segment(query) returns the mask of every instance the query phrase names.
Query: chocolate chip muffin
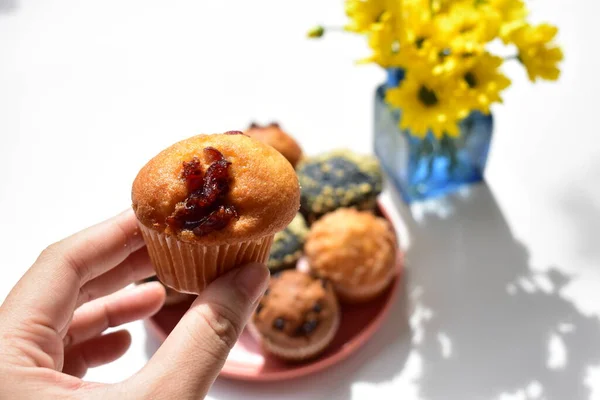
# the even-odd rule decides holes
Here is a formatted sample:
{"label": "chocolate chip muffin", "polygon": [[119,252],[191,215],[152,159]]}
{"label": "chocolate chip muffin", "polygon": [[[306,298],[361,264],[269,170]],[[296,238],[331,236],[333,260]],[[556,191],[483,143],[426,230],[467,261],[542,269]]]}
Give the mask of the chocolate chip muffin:
{"label": "chocolate chip muffin", "polygon": [[286,270],[272,277],[268,289],[252,317],[249,326],[249,330],[257,339],[265,350],[285,360],[292,361],[300,361],[314,357],[323,352],[333,339],[339,326],[340,318],[340,309],[331,285],[328,281],[314,277],[296,270]]}
{"label": "chocolate chip muffin", "polygon": [[273,273],[286,268],[290,268],[295,266],[295,264],[302,255],[305,240],[308,230],[304,217],[299,212],[289,225],[282,231],[275,234],[274,242],[271,248],[270,257],[267,264],[271,272]]}
{"label": "chocolate chip muffin", "polygon": [[363,210],[374,210],[377,197],[382,190],[383,182],[382,174],[378,160],[372,156],[358,154],[348,150],[338,150],[305,159],[296,167],[301,187],[301,209],[310,224],[325,214],[342,207],[352,207]]}

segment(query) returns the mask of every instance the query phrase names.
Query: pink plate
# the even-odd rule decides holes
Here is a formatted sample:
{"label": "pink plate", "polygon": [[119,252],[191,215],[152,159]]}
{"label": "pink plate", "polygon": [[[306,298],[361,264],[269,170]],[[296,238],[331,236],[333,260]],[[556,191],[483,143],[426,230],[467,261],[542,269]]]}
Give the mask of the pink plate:
{"label": "pink plate", "polygon": [[[317,372],[338,363],[360,348],[380,328],[397,296],[401,279],[402,259],[399,254],[396,267],[398,272],[393,282],[383,294],[373,301],[359,305],[342,305],[342,313],[341,324],[337,334],[332,343],[324,353],[317,358],[306,362],[297,364],[284,362],[263,352],[260,347],[247,330],[243,332],[239,340],[232,350],[221,372],[220,376],[233,379],[252,381],[278,381],[303,376]],[[147,330],[152,337],[160,342],[164,341],[167,336],[191,304],[184,303],[165,307],[150,319],[146,321]]]}

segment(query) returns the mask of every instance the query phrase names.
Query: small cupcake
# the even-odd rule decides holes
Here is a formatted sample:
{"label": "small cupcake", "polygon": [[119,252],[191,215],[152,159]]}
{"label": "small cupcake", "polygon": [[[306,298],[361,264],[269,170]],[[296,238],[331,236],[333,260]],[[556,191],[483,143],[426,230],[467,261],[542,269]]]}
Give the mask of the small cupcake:
{"label": "small cupcake", "polygon": [[314,357],[323,352],[333,339],[338,329],[341,316],[339,306],[331,285],[325,280],[319,279],[296,270],[286,270],[272,277],[268,289],[252,317],[248,328],[265,350],[285,360],[292,361],[300,361]]}
{"label": "small cupcake", "polygon": [[298,143],[288,134],[282,130],[278,123],[274,122],[269,124],[262,126],[253,122],[245,132],[245,134],[263,142],[271,146],[281,153],[292,165],[295,168],[302,156],[302,151]]}
{"label": "small cupcake", "polygon": [[372,156],[357,154],[348,150],[338,150],[332,152],[305,159],[299,164],[297,170],[301,188],[301,208],[310,223],[327,213],[342,207],[352,207],[364,210],[374,210],[377,197],[382,190],[382,173],[377,159]]}
{"label": "small cupcake", "polygon": [[[163,284],[166,290],[166,297],[164,305],[167,306],[187,302],[191,301],[196,297],[189,294],[177,292],[177,291],[168,287]],[[158,281],[158,279],[155,275],[151,277],[147,278],[137,284],[144,283]]]}
{"label": "small cupcake", "polygon": [[236,131],[223,134],[199,135],[177,143],[161,152],[143,167],[133,183],[132,196],[133,206],[157,276],[162,283],[180,292],[198,294],[212,281],[232,268],[251,262],[266,262],[275,233],[285,228],[295,216],[299,207],[299,187],[295,172],[288,161],[272,147]]}
{"label": "small cupcake", "polygon": [[267,265],[272,273],[282,269],[293,267],[294,265],[302,255],[305,240],[308,230],[306,223],[302,215],[299,212],[292,221],[283,231],[276,233],[274,239]]}
{"label": "small cupcake", "polygon": [[305,243],[305,251],[310,271],[318,276],[328,279],[333,283],[336,293],[341,300],[348,303],[356,303],[368,301],[376,297],[384,291],[390,283],[395,275],[396,245],[396,239],[391,227],[385,219],[375,216],[369,212],[363,212],[352,209],[339,209],[323,217],[313,225]]}

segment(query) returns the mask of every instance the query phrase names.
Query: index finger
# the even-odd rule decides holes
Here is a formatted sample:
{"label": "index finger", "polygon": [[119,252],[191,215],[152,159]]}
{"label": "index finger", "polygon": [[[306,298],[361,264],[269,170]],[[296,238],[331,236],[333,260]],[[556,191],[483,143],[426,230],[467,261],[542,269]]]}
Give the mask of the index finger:
{"label": "index finger", "polygon": [[132,210],[128,210],[113,218],[86,229],[48,247],[42,253],[9,294],[3,306],[7,311],[26,310],[26,312],[11,312],[13,321],[21,316],[41,323],[60,332],[69,322],[75,307],[80,288],[88,281],[108,271],[126,259],[132,253],[144,246],[144,242],[138,228],[136,218]]}

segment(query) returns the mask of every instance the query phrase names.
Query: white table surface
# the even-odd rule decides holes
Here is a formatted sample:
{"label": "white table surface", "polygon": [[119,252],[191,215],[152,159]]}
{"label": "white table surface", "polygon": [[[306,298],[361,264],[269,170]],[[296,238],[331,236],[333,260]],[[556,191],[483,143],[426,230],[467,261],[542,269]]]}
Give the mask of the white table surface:
{"label": "white table surface", "polygon": [[[343,23],[342,1],[292,1],[104,0],[0,0],[0,208],[3,214],[0,224],[0,300],[5,295],[47,244],[129,207],[130,186],[139,168],[158,151],[177,140],[198,133],[242,129],[253,119],[263,122],[278,120],[299,139],[308,154],[342,146],[369,152],[372,139],[372,94],[384,75],[377,67],[356,67],[352,61],[367,53],[362,39],[336,33],[319,42],[305,40],[305,30],[316,22]],[[217,380],[209,399],[526,399],[600,399],[600,247],[597,234],[600,223],[600,153],[597,108],[599,53],[593,42],[600,36],[599,3],[593,0],[533,1],[534,20],[558,23],[566,55],[560,83],[530,86],[517,66],[507,68],[515,85],[505,95],[506,104],[495,109],[496,129],[487,175],[488,184],[441,201],[406,208],[388,191],[382,196],[400,226],[402,245],[407,253],[406,296],[394,306],[391,317],[368,345],[342,365],[293,383],[259,384]],[[142,323],[129,324],[135,343],[120,361],[88,372],[87,380],[118,382],[140,369],[147,359]]]}

